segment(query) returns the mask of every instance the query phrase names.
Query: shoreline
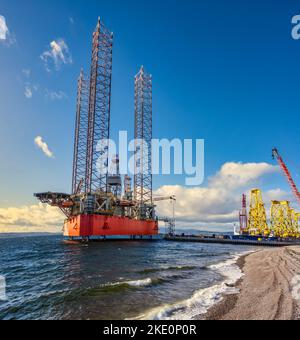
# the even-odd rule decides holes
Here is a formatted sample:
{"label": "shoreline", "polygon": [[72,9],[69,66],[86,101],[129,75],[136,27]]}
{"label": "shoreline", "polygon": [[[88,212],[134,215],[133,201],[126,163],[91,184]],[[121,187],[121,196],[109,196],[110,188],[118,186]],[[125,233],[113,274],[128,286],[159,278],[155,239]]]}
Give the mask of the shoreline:
{"label": "shoreline", "polygon": [[240,292],[236,294],[223,295],[223,299],[209,309],[205,315],[199,316],[199,320],[299,320],[300,316],[299,302],[300,288],[300,246],[294,246],[277,249],[263,249],[250,254],[243,255],[237,260],[236,264],[244,275],[233,286]]}
{"label": "shoreline", "polygon": [[[237,303],[240,292],[239,293],[227,295],[223,295],[222,299],[223,300],[218,303],[214,305],[210,308],[209,309],[205,315],[201,316],[200,315],[200,319],[205,320],[209,320],[214,321],[221,320],[222,316],[225,315],[233,309]],[[244,276],[244,272],[243,270],[246,260],[247,257],[251,255],[252,254],[248,254],[240,256],[237,260],[236,264],[239,268],[243,274],[243,277],[237,280],[237,282],[232,286],[240,291],[240,286],[243,280]],[[255,251],[258,252],[260,251]]]}

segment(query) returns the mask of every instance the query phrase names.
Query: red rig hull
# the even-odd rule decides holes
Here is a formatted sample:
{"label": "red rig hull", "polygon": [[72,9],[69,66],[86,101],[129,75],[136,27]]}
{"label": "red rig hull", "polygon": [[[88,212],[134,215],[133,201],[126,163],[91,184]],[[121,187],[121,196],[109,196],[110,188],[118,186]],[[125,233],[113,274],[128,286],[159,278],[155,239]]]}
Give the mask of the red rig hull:
{"label": "red rig hull", "polygon": [[99,215],[95,215],[81,215],[75,216],[66,221],[64,225],[64,236],[70,238],[102,237],[125,236],[133,236],[137,237],[148,236],[157,236],[159,231],[158,222],[153,220],[135,220],[125,217]]}

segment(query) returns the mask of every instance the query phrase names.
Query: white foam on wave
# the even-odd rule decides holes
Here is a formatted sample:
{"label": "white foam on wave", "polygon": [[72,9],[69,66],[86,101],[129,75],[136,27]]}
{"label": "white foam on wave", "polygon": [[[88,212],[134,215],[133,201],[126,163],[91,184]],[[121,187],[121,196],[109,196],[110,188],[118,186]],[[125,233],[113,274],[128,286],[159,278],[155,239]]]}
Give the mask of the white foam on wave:
{"label": "white foam on wave", "polygon": [[137,317],[136,319],[149,320],[192,320],[199,316],[204,314],[215,304],[221,302],[224,296],[227,295],[238,294],[239,290],[233,285],[244,275],[236,263],[238,258],[249,253],[248,251],[247,253],[238,254],[230,259],[220,263],[208,266],[208,269],[215,270],[223,276],[224,280],[220,283],[213,286],[196,291],[191,298],[174,304],[166,305],[153,309],[146,313]]}
{"label": "white foam on wave", "polygon": [[152,279],[150,278],[146,278],[148,279],[136,280],[132,281],[128,281],[124,282],[124,283],[134,287],[141,287],[148,286],[152,284]]}
{"label": "white foam on wave", "polygon": [[147,278],[145,279],[138,280],[126,281],[121,281],[113,283],[108,283],[103,285],[103,287],[126,285],[128,285],[134,287],[142,287],[151,285],[153,282],[151,278]]}
{"label": "white foam on wave", "polygon": [[6,291],[6,281],[5,277],[0,275],[0,301],[5,301],[7,300]]}

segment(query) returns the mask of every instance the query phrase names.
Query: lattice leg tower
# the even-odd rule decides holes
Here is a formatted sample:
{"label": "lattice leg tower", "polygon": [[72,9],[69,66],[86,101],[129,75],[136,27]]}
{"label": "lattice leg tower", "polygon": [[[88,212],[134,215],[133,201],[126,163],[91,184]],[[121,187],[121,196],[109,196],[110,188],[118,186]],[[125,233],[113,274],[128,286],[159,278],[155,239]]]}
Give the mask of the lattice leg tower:
{"label": "lattice leg tower", "polygon": [[152,193],[152,148],[151,150],[152,142],[152,76],[146,73],[142,66],[135,78],[135,165],[134,188],[134,199],[141,204],[152,204],[153,200]]}
{"label": "lattice leg tower", "polygon": [[111,89],[113,36],[99,19],[96,29],[93,35],[93,44],[90,83],[89,110],[88,143],[87,151],[86,186],[88,192],[97,192],[95,191],[107,192],[108,160],[108,155],[110,132]]}
{"label": "lattice leg tower", "polygon": [[84,181],[83,187],[81,189],[84,193],[86,190],[85,186],[86,170],[87,147],[88,129],[88,110],[89,88],[89,82],[84,76],[83,70],[82,69],[78,81],[77,101],[75,135],[74,148],[73,172],[72,185],[72,194],[79,193],[78,191],[81,181]]}

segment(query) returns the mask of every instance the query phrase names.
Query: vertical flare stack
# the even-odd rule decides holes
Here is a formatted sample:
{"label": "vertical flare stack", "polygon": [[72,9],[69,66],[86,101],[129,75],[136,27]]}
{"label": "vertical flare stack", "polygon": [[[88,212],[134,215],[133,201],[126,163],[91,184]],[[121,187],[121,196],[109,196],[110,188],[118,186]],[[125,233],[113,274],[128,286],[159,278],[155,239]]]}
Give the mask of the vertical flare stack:
{"label": "vertical flare stack", "polygon": [[135,165],[134,188],[134,195],[135,201],[142,205],[147,204],[151,205],[153,203],[152,190],[152,110],[152,76],[146,73],[143,66],[142,66],[135,78]]}
{"label": "vertical flare stack", "polygon": [[247,230],[248,224],[247,207],[247,198],[245,194],[243,194],[242,199],[242,210],[240,212],[240,216],[239,214],[240,220],[240,232],[242,233]]}

